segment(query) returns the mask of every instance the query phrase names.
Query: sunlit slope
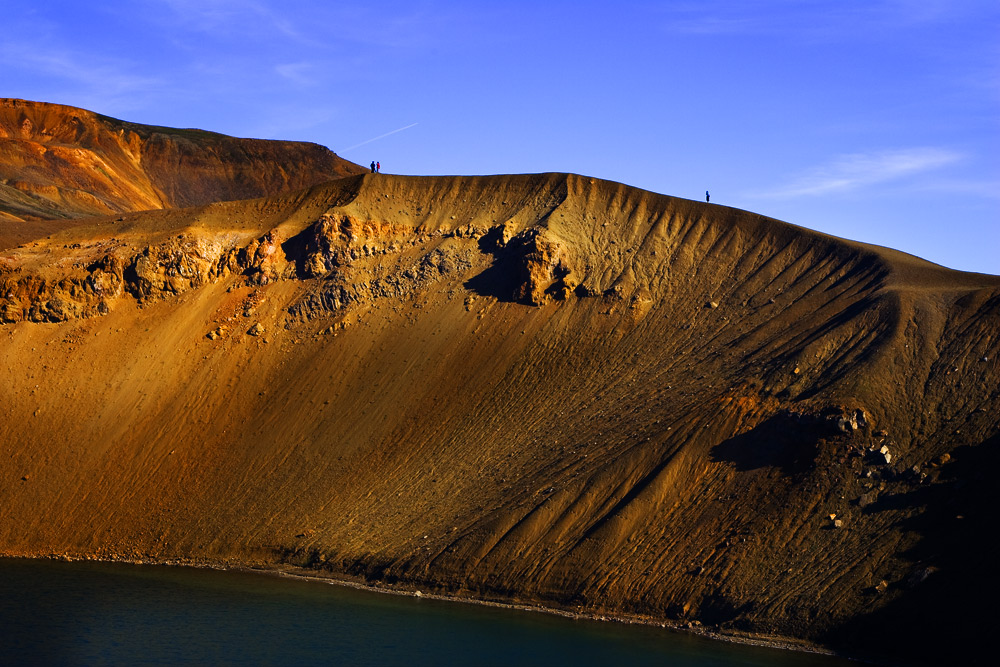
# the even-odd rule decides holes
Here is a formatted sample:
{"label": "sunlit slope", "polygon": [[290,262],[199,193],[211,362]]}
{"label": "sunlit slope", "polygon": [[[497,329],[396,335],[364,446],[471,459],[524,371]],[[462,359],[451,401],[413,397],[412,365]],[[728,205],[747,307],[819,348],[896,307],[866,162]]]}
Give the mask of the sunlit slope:
{"label": "sunlit slope", "polygon": [[319,145],[301,142],[240,139],[206,131],[149,126],[126,122],[74,107],[12,99],[0,99],[0,247],[46,234],[55,227],[37,221],[60,220],[133,211],[201,205],[216,201],[274,195],[365,171]]}
{"label": "sunlit slope", "polygon": [[579,176],[551,174],[468,178],[355,177],[278,198],[123,216],[124,220],[78,227],[4,254],[0,266],[0,357],[9,377],[0,390],[5,464],[0,470],[0,547],[7,554],[87,554],[125,558],[190,558],[233,563],[288,563],[463,595],[522,600],[718,625],[722,629],[848,643],[870,631],[850,625],[872,612],[903,619],[901,608],[920,610],[930,622],[941,622],[936,586],[972,599],[969,574],[956,564],[973,542],[989,487],[974,472],[997,459],[1000,277],[953,272],[895,251],[843,241],[742,211],[677,199]]}

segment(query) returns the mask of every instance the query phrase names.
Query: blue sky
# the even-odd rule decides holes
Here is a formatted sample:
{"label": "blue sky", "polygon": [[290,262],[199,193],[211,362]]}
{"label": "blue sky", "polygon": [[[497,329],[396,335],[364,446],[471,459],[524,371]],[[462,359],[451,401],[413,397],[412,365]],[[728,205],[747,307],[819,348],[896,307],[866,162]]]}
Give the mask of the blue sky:
{"label": "blue sky", "polygon": [[150,0],[70,2],[40,0],[6,7],[0,43],[0,95],[67,104],[142,123],[208,129],[234,135],[315,141],[360,164],[379,159],[387,172],[414,174],[468,174],[567,171],[619,181],[665,194],[701,200],[710,189],[713,202],[743,208],[846,238],[894,247],[955,269],[1000,274],[1000,4],[995,0],[766,0],[675,2],[520,2],[233,0]]}

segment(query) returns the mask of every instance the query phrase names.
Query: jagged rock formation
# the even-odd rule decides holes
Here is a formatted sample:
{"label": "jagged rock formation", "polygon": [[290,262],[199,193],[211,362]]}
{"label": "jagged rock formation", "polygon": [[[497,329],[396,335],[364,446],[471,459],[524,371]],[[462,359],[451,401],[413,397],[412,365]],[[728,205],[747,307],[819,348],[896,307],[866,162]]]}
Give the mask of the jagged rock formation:
{"label": "jagged rock formation", "polygon": [[363,173],[365,169],[339,157],[321,145],[299,142],[240,139],[205,131],[149,126],[117,120],[78,108],[13,99],[0,99],[0,222],[63,219],[165,208],[176,208],[279,194],[349,175]]}
{"label": "jagged rock formation", "polygon": [[269,199],[136,214],[75,226],[0,255],[0,358],[9,375],[0,392],[7,459],[0,471],[0,552],[297,566],[394,586],[711,626],[721,632],[796,638],[856,651],[928,658],[971,642],[990,615],[966,623],[997,582],[977,544],[997,505],[992,476],[1000,428],[1000,278],[951,271],[894,251],[836,239],[742,211],[667,197],[585,177],[553,174],[472,178],[356,177]]}

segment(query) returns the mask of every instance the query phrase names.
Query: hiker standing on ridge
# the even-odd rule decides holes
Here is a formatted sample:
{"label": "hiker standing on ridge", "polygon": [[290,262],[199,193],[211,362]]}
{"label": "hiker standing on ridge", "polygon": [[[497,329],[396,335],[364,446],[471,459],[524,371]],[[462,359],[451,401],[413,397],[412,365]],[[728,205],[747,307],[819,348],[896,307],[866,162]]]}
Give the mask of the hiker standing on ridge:
{"label": "hiker standing on ridge", "polygon": [[380,173],[380,162],[376,162],[376,164],[375,169],[377,173]]}
{"label": "hiker standing on ridge", "polygon": [[708,191],[706,191],[706,201],[707,203],[710,202],[710,195]]}
{"label": "hiker standing on ridge", "polygon": [[370,170],[371,168],[371,173],[376,173],[376,163],[374,161],[371,163]]}

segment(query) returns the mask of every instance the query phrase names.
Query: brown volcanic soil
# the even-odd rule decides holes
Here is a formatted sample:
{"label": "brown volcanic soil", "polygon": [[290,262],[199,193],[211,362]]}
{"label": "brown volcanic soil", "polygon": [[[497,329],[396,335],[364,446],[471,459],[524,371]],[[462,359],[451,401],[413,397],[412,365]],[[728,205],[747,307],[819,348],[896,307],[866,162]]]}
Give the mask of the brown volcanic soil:
{"label": "brown volcanic soil", "polygon": [[[176,208],[280,194],[341,177],[362,173],[368,170],[339,157],[325,147],[309,143],[235,138],[210,132],[149,126],[121,121],[78,108],[13,99],[0,99],[0,249],[65,226],[39,222],[162,208]],[[29,221],[21,225],[11,225],[11,221]]]}
{"label": "brown volcanic soil", "polygon": [[7,379],[0,387],[0,434],[5,450],[0,475],[0,552],[11,555],[58,554],[272,566],[286,565],[450,595],[526,602],[586,612],[705,624],[722,633],[802,639],[856,653],[911,659],[953,658],[986,644],[998,579],[990,557],[1000,425],[1000,277],[954,272],[895,251],[832,238],[747,212],[678,199],[579,176],[551,174],[465,178],[358,176],[275,198],[93,221],[0,254],[0,356]]}

